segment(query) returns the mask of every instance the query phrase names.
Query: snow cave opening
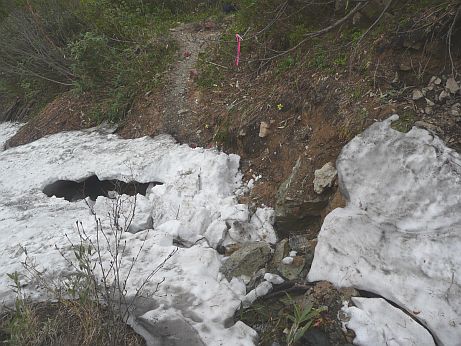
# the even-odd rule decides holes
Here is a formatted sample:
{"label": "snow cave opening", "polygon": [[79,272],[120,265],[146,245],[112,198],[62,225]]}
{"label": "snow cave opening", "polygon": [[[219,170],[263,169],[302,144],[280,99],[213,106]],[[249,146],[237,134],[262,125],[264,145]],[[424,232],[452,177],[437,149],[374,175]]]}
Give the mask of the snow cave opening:
{"label": "snow cave opening", "polygon": [[98,196],[109,197],[113,195],[109,192],[115,191],[119,194],[124,194],[132,196],[140,194],[145,196],[148,188],[151,184],[156,185],[163,185],[159,182],[154,182],[142,183],[135,181],[125,182],[116,179],[110,180],[100,180],[95,174],[81,181],[63,180],[59,180],[47,185],[42,191],[49,197],[53,196],[64,199],[71,202],[76,202],[88,197],[95,202]]}

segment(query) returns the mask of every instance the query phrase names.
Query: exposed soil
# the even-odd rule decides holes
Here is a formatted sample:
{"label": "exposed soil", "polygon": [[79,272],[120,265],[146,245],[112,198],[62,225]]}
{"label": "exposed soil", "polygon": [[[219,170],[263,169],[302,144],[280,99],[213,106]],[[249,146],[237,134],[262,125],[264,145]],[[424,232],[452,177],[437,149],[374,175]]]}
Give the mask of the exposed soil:
{"label": "exposed soil", "polygon": [[179,26],[170,32],[179,45],[179,54],[176,61],[169,70],[167,81],[163,89],[147,93],[137,99],[127,119],[122,123],[117,132],[121,136],[125,138],[132,138],[147,135],[153,136],[162,133],[172,134],[175,138],[189,138],[188,142],[193,142],[197,135],[196,131],[200,128],[200,113],[193,110],[191,106],[192,98],[190,86],[197,77],[195,67],[198,59],[199,53],[205,51],[211,42],[215,41],[220,34],[216,24],[211,21],[206,21],[200,24],[188,24]]}
{"label": "exposed soil", "polygon": [[45,136],[64,131],[77,130],[91,127],[96,125],[96,121],[92,119],[89,113],[91,108],[91,101],[88,95],[78,95],[68,92],[58,97],[44,108],[39,114],[32,118],[7,142],[7,146],[12,147],[26,144]]}

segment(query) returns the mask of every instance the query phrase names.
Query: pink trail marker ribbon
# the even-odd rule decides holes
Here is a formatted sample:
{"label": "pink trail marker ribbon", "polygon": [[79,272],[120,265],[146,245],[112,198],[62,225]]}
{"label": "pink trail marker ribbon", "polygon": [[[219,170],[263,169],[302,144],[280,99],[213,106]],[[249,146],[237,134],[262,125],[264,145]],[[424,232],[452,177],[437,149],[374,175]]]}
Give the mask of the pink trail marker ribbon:
{"label": "pink trail marker ribbon", "polygon": [[238,66],[239,66],[240,57],[241,49],[241,42],[243,39],[237,32],[235,36],[236,37],[237,45],[237,51],[235,61],[235,65]]}

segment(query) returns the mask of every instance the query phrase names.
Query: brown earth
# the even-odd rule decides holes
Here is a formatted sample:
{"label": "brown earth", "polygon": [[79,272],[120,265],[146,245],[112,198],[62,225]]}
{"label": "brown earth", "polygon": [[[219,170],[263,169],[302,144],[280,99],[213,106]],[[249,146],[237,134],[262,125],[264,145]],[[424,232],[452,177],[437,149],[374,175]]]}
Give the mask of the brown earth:
{"label": "brown earth", "polygon": [[96,121],[90,115],[91,105],[92,107],[91,98],[87,95],[78,95],[68,92],[58,97],[49,104],[36,116],[32,118],[7,142],[6,146],[12,147],[22,145],[33,141],[48,135],[64,131],[77,130],[91,127],[96,125]]}

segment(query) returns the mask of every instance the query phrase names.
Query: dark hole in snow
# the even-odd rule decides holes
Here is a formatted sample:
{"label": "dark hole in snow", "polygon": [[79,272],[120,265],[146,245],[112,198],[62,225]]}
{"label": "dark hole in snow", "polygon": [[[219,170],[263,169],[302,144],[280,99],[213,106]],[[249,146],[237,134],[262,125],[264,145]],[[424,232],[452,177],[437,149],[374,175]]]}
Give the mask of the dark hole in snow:
{"label": "dark hole in snow", "polygon": [[71,202],[79,201],[87,197],[94,201],[96,200],[98,196],[110,197],[109,191],[115,191],[119,194],[124,194],[132,196],[136,194],[146,195],[146,191],[150,184],[157,185],[163,184],[158,182],[146,183],[141,183],[134,181],[128,183],[118,180],[101,180],[95,175],[94,175],[80,182],[64,180],[59,180],[46,186],[42,191],[49,197],[55,196],[59,198],[63,198]]}

